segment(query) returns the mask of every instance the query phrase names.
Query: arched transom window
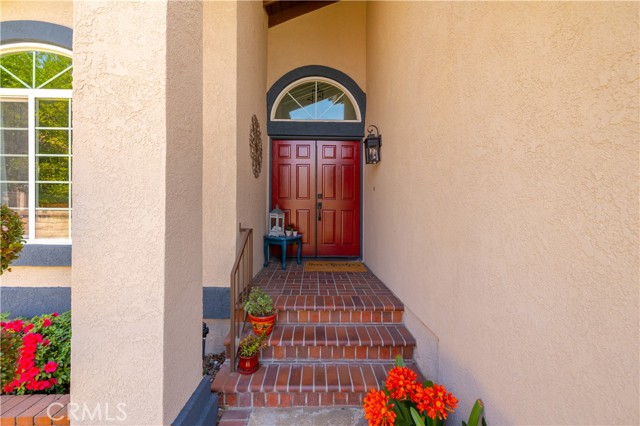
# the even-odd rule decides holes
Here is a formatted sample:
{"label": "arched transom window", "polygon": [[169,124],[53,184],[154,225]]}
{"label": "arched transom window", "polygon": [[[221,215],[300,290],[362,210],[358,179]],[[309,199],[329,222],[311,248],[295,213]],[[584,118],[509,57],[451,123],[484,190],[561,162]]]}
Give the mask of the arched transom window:
{"label": "arched transom window", "polygon": [[329,79],[318,77],[311,77],[299,80],[286,87],[279,95],[272,110],[272,120],[293,121],[344,121],[357,122],[361,120],[360,112],[352,95],[342,86],[338,83]]}
{"label": "arched transom window", "polygon": [[19,213],[25,225],[25,237],[28,241],[68,243],[71,236],[71,169],[72,153],[71,149],[72,131],[71,111],[72,65],[71,51],[53,46],[29,43],[3,46],[0,50],[0,202],[7,205]]}

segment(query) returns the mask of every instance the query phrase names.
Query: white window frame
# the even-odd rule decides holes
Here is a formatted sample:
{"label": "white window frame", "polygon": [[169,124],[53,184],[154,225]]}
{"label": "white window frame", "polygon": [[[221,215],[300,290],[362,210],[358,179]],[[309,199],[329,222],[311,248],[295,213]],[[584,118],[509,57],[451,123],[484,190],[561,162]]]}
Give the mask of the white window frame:
{"label": "white window frame", "polygon": [[[72,243],[71,225],[72,221],[72,182],[71,178],[72,150],[69,155],[63,154],[58,155],[52,154],[46,155],[52,157],[69,157],[70,162],[68,182],[47,181],[47,183],[69,183],[69,208],[47,208],[41,210],[68,210],[70,214],[68,225],[69,238],[36,238],[36,211],[41,209],[36,206],[36,148],[35,102],[37,98],[52,99],[72,99],[72,89],[41,89],[19,88],[0,88],[0,98],[5,99],[27,99],[28,105],[28,181],[29,185],[28,198],[29,225],[27,243],[35,244],[68,245]],[[70,50],[55,46],[39,43],[16,43],[8,45],[0,46],[0,55],[25,51],[43,51],[62,55],[74,59]],[[68,129],[72,132],[74,127],[70,121]],[[71,151],[72,136],[69,141]],[[72,102],[68,102],[70,110]],[[71,117],[71,110],[68,115]]]}
{"label": "white window frame", "polygon": [[[271,121],[290,122],[297,122],[334,123],[339,122],[358,123],[362,121],[361,114],[358,104],[352,94],[342,85],[336,81],[325,77],[317,76],[310,76],[295,81],[286,86],[279,94],[273,104],[271,111]],[[356,113],[356,120],[343,120],[297,119],[281,119],[275,118],[276,112],[283,98],[288,95],[290,90],[294,87],[309,82],[320,82],[329,84],[338,87],[350,101],[352,104]]]}

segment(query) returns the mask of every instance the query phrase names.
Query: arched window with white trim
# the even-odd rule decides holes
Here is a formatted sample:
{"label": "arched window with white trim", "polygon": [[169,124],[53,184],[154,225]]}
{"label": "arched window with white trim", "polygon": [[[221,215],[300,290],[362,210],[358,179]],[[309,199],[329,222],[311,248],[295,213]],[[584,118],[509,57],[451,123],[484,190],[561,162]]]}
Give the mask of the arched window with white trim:
{"label": "arched window with white trim", "polygon": [[361,121],[360,112],[356,102],[346,88],[332,80],[320,77],[307,77],[292,83],[283,90],[275,101],[275,106],[272,110],[272,120],[299,121],[336,121],[357,122]]}
{"label": "arched window with white trim", "polygon": [[72,111],[71,107],[72,87],[72,52],[60,47],[37,43],[17,43],[0,47],[0,202],[7,205],[19,213],[25,225],[25,237],[28,242],[49,243],[69,243],[71,236],[71,216]]}

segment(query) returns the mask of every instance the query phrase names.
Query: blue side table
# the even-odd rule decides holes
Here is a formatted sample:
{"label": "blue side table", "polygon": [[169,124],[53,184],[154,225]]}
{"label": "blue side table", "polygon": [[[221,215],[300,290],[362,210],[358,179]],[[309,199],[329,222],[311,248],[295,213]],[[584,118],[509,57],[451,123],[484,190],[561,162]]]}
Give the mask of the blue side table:
{"label": "blue side table", "polygon": [[289,244],[296,243],[297,245],[297,263],[301,265],[302,234],[297,234],[299,235],[289,237],[285,236],[276,236],[264,235],[264,255],[265,259],[264,266],[268,266],[269,260],[269,245],[273,244],[277,244],[281,247],[282,255],[282,270],[286,270],[286,249]]}

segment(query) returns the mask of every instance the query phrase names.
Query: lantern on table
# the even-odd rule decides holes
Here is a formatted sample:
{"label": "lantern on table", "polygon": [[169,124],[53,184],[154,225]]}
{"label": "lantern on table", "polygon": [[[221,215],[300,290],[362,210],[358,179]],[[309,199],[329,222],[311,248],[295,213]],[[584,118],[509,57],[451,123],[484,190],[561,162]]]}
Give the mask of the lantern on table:
{"label": "lantern on table", "polygon": [[275,209],[268,213],[268,228],[269,230],[268,235],[273,236],[285,236],[284,227],[285,215],[283,211],[276,204]]}

